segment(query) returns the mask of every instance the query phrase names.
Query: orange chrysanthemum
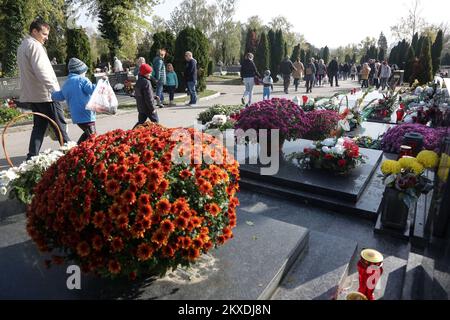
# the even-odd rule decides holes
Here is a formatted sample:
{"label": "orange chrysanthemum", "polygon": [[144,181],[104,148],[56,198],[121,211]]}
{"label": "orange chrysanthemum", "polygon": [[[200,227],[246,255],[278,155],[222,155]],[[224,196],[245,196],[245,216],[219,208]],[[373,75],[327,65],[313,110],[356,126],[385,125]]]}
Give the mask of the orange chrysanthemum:
{"label": "orange chrysanthemum", "polygon": [[157,206],[156,206],[159,213],[164,215],[168,213],[169,213],[170,209],[171,209],[171,205],[168,199],[161,199],[157,204]]}
{"label": "orange chrysanthemum", "polygon": [[111,196],[113,196],[117,194],[120,190],[120,183],[116,180],[111,180],[106,182],[106,193]]}
{"label": "orange chrysanthemum", "polygon": [[89,244],[85,241],[83,241],[78,244],[76,248],[77,250],[78,255],[82,257],[86,257],[89,256],[90,252],[90,248]]}
{"label": "orange chrysanthemum", "polygon": [[112,252],[117,253],[117,252],[121,252],[123,250],[124,246],[123,240],[119,237],[115,237],[111,242],[111,248]]}
{"label": "orange chrysanthemum", "polygon": [[120,273],[121,271],[121,265],[118,261],[114,260],[110,260],[108,264],[108,269],[111,273],[112,274],[116,275]]}
{"label": "orange chrysanthemum", "polygon": [[153,255],[154,251],[153,247],[146,243],[143,243],[139,245],[137,251],[137,256],[140,262],[141,261],[146,261],[150,259]]}

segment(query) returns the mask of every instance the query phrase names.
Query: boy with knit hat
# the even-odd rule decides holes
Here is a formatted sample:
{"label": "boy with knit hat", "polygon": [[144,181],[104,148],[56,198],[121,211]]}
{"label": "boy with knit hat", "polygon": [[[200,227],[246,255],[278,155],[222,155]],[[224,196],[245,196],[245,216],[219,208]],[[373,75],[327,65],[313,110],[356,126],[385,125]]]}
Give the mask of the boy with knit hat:
{"label": "boy with knit hat", "polygon": [[138,79],[135,86],[135,96],[137,104],[138,114],[138,123],[133,127],[135,128],[140,125],[144,124],[147,119],[149,119],[153,122],[158,123],[159,119],[154,105],[154,96],[150,79],[153,70],[150,65],[144,63],[140,67],[139,72]]}
{"label": "boy with knit hat", "polygon": [[96,133],[95,120],[96,122],[96,114],[94,111],[86,110],[86,106],[90,99],[95,89],[96,85],[92,84],[90,80],[85,76],[88,68],[84,62],[76,58],[71,58],[68,64],[69,75],[67,80],[60,91],[55,91],[52,95],[52,99],[56,101],[62,101],[66,100],[69,107],[73,123],[78,125],[83,132],[82,136],[78,139],[78,144],[88,139],[91,135]]}

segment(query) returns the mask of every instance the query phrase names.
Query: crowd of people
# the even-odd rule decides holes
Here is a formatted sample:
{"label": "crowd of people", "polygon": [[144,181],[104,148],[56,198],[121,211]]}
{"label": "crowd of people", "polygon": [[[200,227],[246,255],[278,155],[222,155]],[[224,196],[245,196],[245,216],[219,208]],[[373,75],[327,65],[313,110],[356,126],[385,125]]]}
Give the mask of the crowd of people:
{"label": "crowd of people", "polygon": [[[50,32],[50,25],[40,19],[31,23],[28,34],[21,43],[17,51],[17,57],[21,90],[20,97],[20,102],[29,105],[34,113],[33,118],[33,127],[31,135],[27,160],[39,154],[50,119],[56,124],[62,135],[64,144],[71,141],[67,131],[67,124],[61,102],[66,101],[70,110],[72,120],[83,132],[77,143],[81,143],[96,133],[96,112],[85,109],[96,87],[86,76],[89,68],[84,62],[75,57],[70,58],[68,65],[68,76],[63,86],[60,86],[53,67],[57,59],[50,61],[44,46]],[[148,119],[153,122],[159,122],[156,106],[162,106],[164,99],[163,88],[167,87],[171,105],[174,101],[174,94],[179,85],[178,78],[173,65],[165,63],[166,50],[162,48],[158,52],[151,65],[147,64],[144,58],[138,58],[134,71],[137,81],[135,87],[135,95],[138,113],[138,121],[135,127],[142,124]],[[185,53],[186,66],[184,73],[187,88],[190,98],[189,105],[194,106],[197,102],[197,63],[191,51]],[[119,72],[124,71],[120,60],[115,56],[114,63],[114,71]],[[155,95],[152,91],[155,86]]]}
{"label": "crowd of people", "polygon": [[[345,81],[350,80],[359,82],[362,88],[367,88],[371,86],[385,90],[389,85],[394,75],[394,71],[398,70],[398,66],[394,65],[389,65],[387,59],[381,62],[372,58],[368,62],[360,64],[352,63],[339,63],[337,57],[333,58],[328,65],[321,59],[312,58],[304,64],[298,57],[294,63],[287,55],[280,64],[278,69],[280,77],[283,82],[284,93],[289,95],[289,87],[293,78],[295,91],[297,93],[303,79],[305,82],[306,93],[312,93],[312,88],[317,87],[322,87],[328,84],[332,87],[339,87],[339,81]],[[245,90],[241,100],[242,104],[247,105],[251,104],[255,84],[260,82],[261,77],[254,62],[254,55],[251,53],[247,53],[241,67],[241,77],[245,86]],[[264,87],[263,91],[263,100],[270,99],[271,92],[273,91],[273,81],[270,70],[265,70],[262,82]]]}

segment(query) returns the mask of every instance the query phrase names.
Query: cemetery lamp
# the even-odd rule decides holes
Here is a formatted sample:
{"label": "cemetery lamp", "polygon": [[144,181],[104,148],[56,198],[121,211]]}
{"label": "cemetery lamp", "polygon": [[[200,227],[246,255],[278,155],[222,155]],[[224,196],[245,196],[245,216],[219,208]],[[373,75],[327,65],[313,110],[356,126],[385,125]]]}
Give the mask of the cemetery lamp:
{"label": "cemetery lamp", "polygon": [[414,132],[410,132],[405,134],[403,141],[403,145],[412,147],[412,156],[415,157],[423,150],[424,143],[424,139],[422,135],[419,133]]}
{"label": "cemetery lamp", "polygon": [[366,296],[368,300],[375,300],[374,296],[374,292],[377,285],[383,273],[383,263],[384,259],[383,255],[379,252],[375,250],[371,249],[364,249],[361,253],[359,261],[357,265],[359,277],[359,288],[358,292]]}

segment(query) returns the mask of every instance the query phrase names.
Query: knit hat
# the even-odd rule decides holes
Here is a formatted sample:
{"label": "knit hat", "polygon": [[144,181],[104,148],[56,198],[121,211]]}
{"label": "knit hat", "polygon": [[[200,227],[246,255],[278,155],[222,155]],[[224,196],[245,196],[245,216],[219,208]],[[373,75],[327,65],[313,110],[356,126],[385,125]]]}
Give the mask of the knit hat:
{"label": "knit hat", "polygon": [[141,65],[139,69],[139,73],[140,75],[144,75],[144,76],[148,74],[152,73],[152,67],[149,65],[144,63],[144,64]]}
{"label": "knit hat", "polygon": [[87,65],[83,62],[80,60],[76,58],[72,58],[69,60],[68,67],[69,73],[80,74],[85,73],[88,69]]}

